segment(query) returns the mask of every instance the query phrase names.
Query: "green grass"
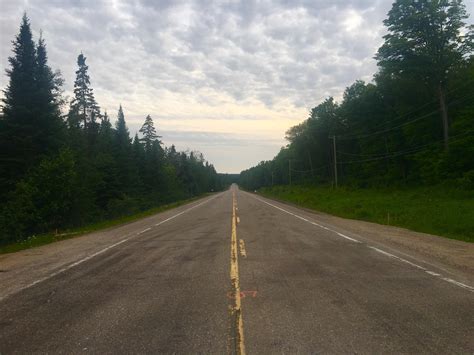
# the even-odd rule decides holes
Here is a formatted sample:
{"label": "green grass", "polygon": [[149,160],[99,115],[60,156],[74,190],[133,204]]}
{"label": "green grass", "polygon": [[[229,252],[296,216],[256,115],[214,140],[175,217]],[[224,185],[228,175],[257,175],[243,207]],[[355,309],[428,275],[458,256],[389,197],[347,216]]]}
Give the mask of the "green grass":
{"label": "green grass", "polygon": [[22,250],[40,246],[51,243],[80,236],[91,232],[101,230],[135,221],[167,210],[172,209],[191,202],[201,198],[206,195],[204,195],[192,198],[178,201],[141,212],[136,214],[124,216],[119,218],[103,221],[78,228],[65,231],[58,234],[46,234],[33,236],[23,241],[11,243],[0,247],[0,254],[16,252]]}
{"label": "green grass", "polygon": [[451,189],[442,186],[404,189],[359,189],[339,188],[335,190],[328,187],[300,186],[277,186],[270,188],[264,188],[259,191],[262,195],[294,203],[304,207],[324,212],[341,217],[368,221],[383,224],[388,224],[413,230],[469,242],[474,242],[474,192]]}

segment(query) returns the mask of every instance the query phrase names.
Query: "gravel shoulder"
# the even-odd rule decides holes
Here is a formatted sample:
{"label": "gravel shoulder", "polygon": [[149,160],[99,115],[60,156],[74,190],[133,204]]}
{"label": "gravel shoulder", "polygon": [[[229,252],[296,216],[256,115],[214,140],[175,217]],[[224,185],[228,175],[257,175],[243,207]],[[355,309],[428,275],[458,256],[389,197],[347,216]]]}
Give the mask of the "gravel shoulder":
{"label": "gravel shoulder", "polygon": [[289,207],[295,212],[304,211],[311,217],[325,224],[339,228],[342,233],[347,233],[359,240],[375,246],[381,247],[402,257],[407,257],[434,267],[450,274],[459,281],[474,285],[474,243],[470,243],[446,238],[439,236],[424,233],[416,232],[403,228],[338,217],[299,206],[289,202],[267,197],[260,196]]}

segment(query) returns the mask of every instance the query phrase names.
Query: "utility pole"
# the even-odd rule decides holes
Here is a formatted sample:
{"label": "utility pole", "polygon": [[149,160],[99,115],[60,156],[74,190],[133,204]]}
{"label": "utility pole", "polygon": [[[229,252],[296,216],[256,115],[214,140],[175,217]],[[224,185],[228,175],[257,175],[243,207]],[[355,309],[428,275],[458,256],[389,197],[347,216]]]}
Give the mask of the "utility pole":
{"label": "utility pole", "polygon": [[332,138],[333,142],[333,151],[334,169],[334,178],[335,186],[337,189],[338,185],[338,180],[337,163],[336,144],[336,136],[334,135],[329,137]]}
{"label": "utility pole", "polygon": [[290,187],[292,183],[291,174],[291,159],[289,159],[289,183]]}
{"label": "utility pole", "polygon": [[274,184],[274,173],[272,170],[271,174],[272,178],[272,187]]}

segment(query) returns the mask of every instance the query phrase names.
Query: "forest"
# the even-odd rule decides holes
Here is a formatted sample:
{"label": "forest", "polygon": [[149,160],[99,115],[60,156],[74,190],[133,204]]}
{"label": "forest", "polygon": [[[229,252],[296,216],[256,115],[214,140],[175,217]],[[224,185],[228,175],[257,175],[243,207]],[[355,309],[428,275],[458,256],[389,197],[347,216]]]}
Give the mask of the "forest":
{"label": "forest", "polygon": [[192,151],[178,152],[174,145],[165,148],[160,138],[151,115],[146,116],[139,132],[132,139],[126,123],[124,108],[119,105],[114,126],[111,122],[109,114],[102,111],[95,99],[84,53],[78,54],[72,101],[66,102],[62,88],[64,81],[59,71],[54,72],[49,65],[45,40],[41,35],[36,43],[33,38],[29,19],[25,13],[21,23],[19,33],[13,41],[13,51],[6,73],[10,81],[4,93],[0,122],[0,245],[20,241],[42,233],[55,233],[90,223],[132,214],[175,201],[222,189],[227,177],[217,175],[215,168],[205,160],[201,153]]}
{"label": "forest", "polygon": [[340,103],[331,96],[310,110],[309,117],[300,124],[290,128],[286,133],[287,144],[271,161],[265,161],[241,173],[239,184],[250,190],[277,185],[306,184],[324,186],[344,186],[354,188],[374,188],[447,185],[470,191],[474,190],[474,27],[465,23],[468,16],[461,0],[441,1],[416,1],[396,0],[384,22],[387,32],[383,39],[383,43],[375,55],[379,69],[370,83],[358,80],[344,90]]}

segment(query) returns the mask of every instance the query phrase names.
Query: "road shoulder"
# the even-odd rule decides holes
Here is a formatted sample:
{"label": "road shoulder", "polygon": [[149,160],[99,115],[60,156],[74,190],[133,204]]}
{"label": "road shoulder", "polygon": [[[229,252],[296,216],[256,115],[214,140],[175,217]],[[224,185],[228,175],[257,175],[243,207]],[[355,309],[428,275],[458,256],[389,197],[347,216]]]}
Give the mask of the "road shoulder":
{"label": "road shoulder", "polygon": [[473,285],[474,281],[474,244],[419,232],[415,232],[404,228],[378,224],[370,222],[342,218],[296,205],[292,203],[256,194],[251,194],[260,198],[273,201],[293,211],[297,211],[306,215],[321,223],[333,226],[339,231],[375,247],[385,248],[386,251],[421,262],[448,273],[460,281]]}
{"label": "road shoulder", "polygon": [[132,222],[83,235],[71,239],[67,239],[53,243],[12,253],[0,255],[0,296],[0,300],[50,276],[60,272],[99,253],[122,242],[126,239],[138,236],[140,232],[152,226],[204,202],[210,200],[220,194],[216,194],[211,197],[207,196],[184,205]]}

